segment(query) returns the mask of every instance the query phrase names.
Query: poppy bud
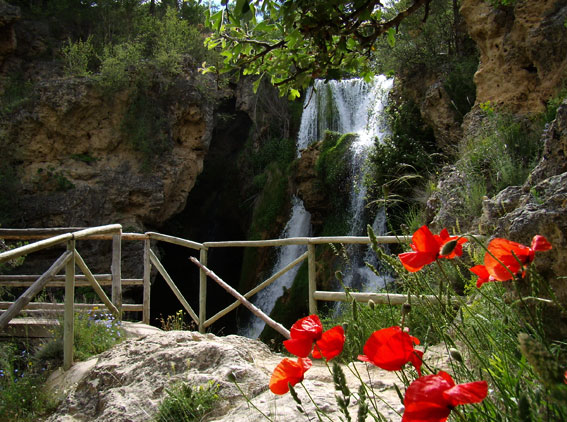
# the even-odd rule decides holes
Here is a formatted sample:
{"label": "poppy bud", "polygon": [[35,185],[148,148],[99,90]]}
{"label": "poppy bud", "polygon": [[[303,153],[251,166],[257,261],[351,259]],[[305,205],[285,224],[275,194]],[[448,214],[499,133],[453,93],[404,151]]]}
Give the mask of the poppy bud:
{"label": "poppy bud", "polygon": [[374,301],[370,299],[368,302],[368,307],[369,305],[370,309],[374,310],[376,305]]}
{"label": "poppy bud", "polygon": [[460,351],[454,348],[450,348],[449,350],[449,354],[452,359],[460,363],[463,363],[463,359],[461,354]]}
{"label": "poppy bud", "polygon": [[454,239],[449,241],[445,243],[441,249],[440,254],[442,256],[446,256],[451,254],[454,250],[458,244],[458,239]]}
{"label": "poppy bud", "polygon": [[404,316],[410,313],[411,311],[411,304],[410,304],[406,302],[402,305],[401,312],[402,316]]}
{"label": "poppy bud", "polygon": [[345,333],[346,333],[349,325],[347,322],[344,322],[342,325],[342,327]]}

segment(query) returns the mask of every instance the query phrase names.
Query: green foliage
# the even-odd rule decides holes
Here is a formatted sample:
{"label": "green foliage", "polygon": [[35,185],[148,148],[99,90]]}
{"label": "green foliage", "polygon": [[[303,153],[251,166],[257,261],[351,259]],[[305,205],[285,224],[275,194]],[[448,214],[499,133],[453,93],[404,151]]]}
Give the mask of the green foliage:
{"label": "green foliage", "polygon": [[163,113],[168,109],[164,106],[167,100],[166,95],[162,95],[158,98],[148,90],[138,89],[132,99],[123,119],[121,130],[124,137],[130,141],[136,151],[141,153],[143,159],[142,166],[148,172],[155,160],[171,148],[172,142],[169,129],[167,116]]}
{"label": "green foliage", "polygon": [[[453,65],[460,62],[463,55],[471,54],[468,49],[469,40],[467,36],[459,32],[458,22],[460,18],[459,13],[455,14],[453,0],[434,0],[429,3],[427,18],[424,22],[422,13],[415,14],[406,18],[398,27],[394,46],[386,38],[379,39],[376,46],[375,64],[381,73],[388,74],[392,73],[411,76],[414,72],[427,73],[432,70],[445,72],[450,72]],[[412,2],[398,2],[406,5]]]}
{"label": "green foliage", "polygon": [[92,37],[90,36],[84,41],[80,40],[80,39],[74,42],[69,38],[62,49],[64,60],[65,70],[68,75],[73,76],[86,76],[90,75],[89,64],[95,57],[94,47],[92,43]]}
{"label": "green foliage", "polygon": [[387,109],[387,117],[391,135],[386,137],[382,142],[376,142],[369,156],[369,169],[366,182],[372,197],[382,199],[377,201],[378,205],[385,205],[388,211],[397,210],[389,214],[389,223],[392,228],[398,228],[403,222],[403,214],[408,211],[412,201],[418,200],[417,193],[419,189],[426,185],[431,175],[438,171],[444,159],[438,152],[433,132],[422,120],[417,105],[410,100],[390,105]]}
{"label": "green foliage", "polygon": [[475,102],[476,96],[476,87],[473,80],[473,77],[478,68],[478,59],[475,55],[471,55],[460,58],[452,65],[452,69],[447,75],[444,80],[444,86],[445,90],[449,96],[459,119],[461,123],[465,114],[470,111]]}
{"label": "green foliage", "polygon": [[157,422],[195,422],[200,421],[212,410],[219,399],[218,391],[220,387],[212,382],[205,386],[194,387],[183,382],[181,382],[166,390],[167,395],[160,405],[157,414],[154,419]]}
{"label": "green foliage", "polygon": [[56,406],[43,386],[46,376],[46,368],[41,366],[30,354],[29,350],[13,343],[0,342],[0,414],[6,422],[17,421],[22,422],[35,421],[44,416]]}
{"label": "green foliage", "polygon": [[82,154],[72,154],[71,157],[72,159],[89,164],[95,162],[99,159],[94,157],[88,153],[84,153]]}
{"label": "green foliage", "polygon": [[[123,340],[125,335],[120,325],[120,321],[117,321],[112,314],[107,313],[100,311],[96,306],[87,313],[76,313],[74,321],[74,336],[73,351],[74,359],[79,361],[88,359],[90,357],[102,353]],[[55,366],[61,363],[63,359],[63,322],[61,321],[59,325],[55,330],[53,339],[44,344],[36,353],[35,359],[45,365]]]}
{"label": "green foliage", "polygon": [[546,106],[546,110],[543,116],[544,121],[548,123],[555,119],[558,107],[560,106],[567,97],[567,87],[564,86],[556,95],[549,100]]}
{"label": "green foliage", "polygon": [[270,164],[266,170],[266,179],[263,188],[256,201],[248,237],[251,239],[262,239],[263,234],[270,231],[274,226],[278,217],[280,216],[283,210],[287,209],[286,205],[289,200],[287,175],[275,164]]}
{"label": "green foliage", "polygon": [[95,77],[103,89],[112,92],[122,89],[129,85],[132,78],[131,72],[142,62],[142,44],[136,41],[132,41],[114,45],[106,45],[104,48],[100,58],[101,62],[99,74]]}
{"label": "green foliage", "polygon": [[51,165],[46,168],[39,168],[32,182],[36,185],[38,191],[54,191],[65,192],[75,188],[75,186],[66,176],[62,170],[57,170]]}
{"label": "green foliage", "polygon": [[306,2],[300,1],[283,2],[271,0],[258,3],[247,0],[242,0],[235,3],[225,2],[227,8],[210,12],[207,23],[214,33],[207,41],[210,49],[220,48],[225,61],[218,67],[205,67],[204,71],[230,72],[239,68],[246,74],[269,77],[272,84],[279,88],[281,94],[293,99],[300,96],[300,90],[307,87],[314,78],[337,79],[344,75],[355,74],[368,79],[373,76],[372,63],[372,52],[378,39],[387,33],[389,41],[393,42],[394,28],[403,20],[417,11],[428,0],[415,0],[396,21],[396,4],[387,4],[377,1],[362,2],[358,1],[320,0]]}
{"label": "green foliage", "polygon": [[12,74],[7,77],[7,79],[3,85],[4,89],[1,95],[1,102],[0,114],[9,114],[17,110],[28,103],[33,99],[33,84],[30,80],[25,80],[21,74]]}
{"label": "green foliage", "polygon": [[350,173],[349,152],[355,135],[347,134],[343,135],[333,132],[327,131],[324,136],[322,143],[321,152],[316,164],[316,169],[318,176],[326,189],[336,189],[338,186],[345,185],[345,181],[349,179]]}
{"label": "green foliage", "polygon": [[475,137],[467,140],[461,145],[460,158],[456,163],[456,167],[462,174],[465,180],[458,194],[462,199],[464,217],[479,216],[483,197],[494,195],[509,186],[515,186],[522,185],[539,160],[542,146],[540,140],[543,122],[539,121],[534,122],[520,121],[511,116],[495,112],[490,105],[485,105],[485,110],[491,110],[483,130]]}

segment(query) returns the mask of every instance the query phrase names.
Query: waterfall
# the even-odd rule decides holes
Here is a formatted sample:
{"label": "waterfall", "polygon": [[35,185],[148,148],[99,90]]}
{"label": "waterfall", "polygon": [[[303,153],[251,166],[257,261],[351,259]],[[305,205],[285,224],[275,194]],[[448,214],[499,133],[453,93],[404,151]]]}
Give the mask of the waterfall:
{"label": "waterfall", "polygon": [[[366,235],[366,220],[365,216],[366,190],[363,182],[366,159],[375,139],[382,139],[387,131],[382,119],[386,95],[394,81],[383,76],[377,76],[370,84],[361,79],[325,82],[318,79],[306,92],[301,122],[297,140],[298,154],[312,143],[323,139],[325,131],[329,130],[345,134],[354,132],[357,136],[351,147],[352,178],[353,182],[349,211],[349,235]],[[364,265],[364,261],[373,261],[374,255],[369,247],[366,251],[356,254],[351,261],[351,268],[345,272],[343,282],[348,286],[363,290],[376,290],[384,285],[384,280],[378,278]],[[290,288],[300,267],[296,266],[254,297],[253,303],[268,315],[285,288]],[[292,200],[292,213],[280,237],[301,237],[310,235],[310,215],[305,209],[302,201],[294,196]],[[305,246],[296,245],[279,247],[277,261],[272,271],[273,275],[305,252]],[[264,322],[253,315],[250,322],[242,331],[242,335],[257,339],[264,327]],[[385,214],[379,212],[374,221],[373,228],[377,234],[383,232],[385,224]]]}
{"label": "waterfall", "polygon": [[[283,290],[291,287],[299,269],[299,264],[280,277],[270,285],[256,294],[253,300],[255,305],[267,314],[270,314],[278,298],[283,294]],[[279,238],[302,237],[309,236],[311,225],[310,221],[311,216],[305,209],[302,201],[298,197],[292,196],[292,208],[290,217]],[[306,245],[289,245],[279,247],[276,263],[273,268],[272,275],[278,272],[306,251]],[[257,338],[261,333],[264,328],[265,323],[260,319],[253,315],[249,323],[244,329],[243,335],[250,338]]]}
{"label": "waterfall", "polygon": [[[319,80],[306,93],[305,104],[298,136],[298,151],[307,148],[310,143],[323,139],[326,129],[342,133],[353,133],[357,136],[351,147],[351,177],[353,184],[350,192],[349,219],[349,236],[366,236],[367,218],[365,214],[366,209],[367,193],[364,183],[365,163],[375,139],[381,140],[387,134],[387,128],[382,118],[387,94],[394,82],[384,76],[376,76],[371,84],[359,79],[326,82]],[[343,270],[343,284],[361,290],[375,290],[385,285],[385,280],[379,279],[366,267],[365,262],[374,262],[375,256],[369,247],[366,252],[357,251],[360,247],[350,247],[351,257],[350,268]],[[380,234],[385,231],[385,214],[379,211],[372,225],[375,233]]]}

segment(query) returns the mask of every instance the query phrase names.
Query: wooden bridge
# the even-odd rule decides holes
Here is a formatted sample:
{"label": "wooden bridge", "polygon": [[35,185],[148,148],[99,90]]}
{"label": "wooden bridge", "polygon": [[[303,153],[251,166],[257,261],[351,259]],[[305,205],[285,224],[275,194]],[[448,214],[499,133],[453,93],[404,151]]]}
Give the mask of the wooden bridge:
{"label": "wooden bridge", "polygon": [[[83,229],[72,228],[56,229],[0,229],[0,239],[34,242],[0,253],[0,264],[55,246],[66,245],[66,251],[41,275],[0,275],[0,286],[28,288],[15,302],[0,302],[0,332],[16,333],[18,325],[25,326],[22,322],[14,318],[23,311],[28,315],[43,315],[47,312],[63,312],[64,338],[64,368],[68,369],[73,363],[73,351],[74,313],[82,309],[105,308],[117,318],[121,320],[123,312],[142,312],[141,321],[150,324],[150,274],[152,267],[156,268],[201,332],[205,332],[210,325],[242,304],[283,335],[289,337],[287,329],[271,319],[253,305],[248,299],[303,261],[308,259],[308,294],[310,313],[317,313],[317,301],[346,301],[349,296],[356,301],[382,303],[398,305],[405,303],[408,299],[407,295],[380,293],[351,293],[316,290],[315,249],[318,244],[371,244],[370,237],[306,237],[255,241],[197,242],[153,232],[140,233],[122,233],[122,225],[115,224]],[[285,245],[306,245],[307,251],[284,268],[245,294],[241,294],[232,288],[207,267],[208,249],[226,247],[276,247]],[[197,312],[192,308],[152,249],[152,243],[165,242],[199,251],[199,259],[192,258],[199,271],[199,306]],[[76,240],[107,240],[112,242],[112,256],[110,272],[106,274],[93,274],[76,248]],[[128,241],[143,242],[143,277],[139,279],[123,279],[121,272],[121,244]],[[221,311],[207,318],[206,303],[208,278],[212,279],[235,297],[236,301]],[[61,287],[65,289],[64,303],[31,302],[46,287]],[[79,286],[90,286],[102,302],[97,304],[75,303],[75,289]],[[122,286],[140,286],[143,291],[141,304],[122,304]],[[377,243],[396,243],[410,241],[410,236],[379,236],[375,238]],[[411,300],[436,300],[436,298],[419,296]],[[105,292],[103,286],[110,286],[111,298]],[[41,321],[47,325],[54,322]],[[77,267],[82,274],[76,274]]]}

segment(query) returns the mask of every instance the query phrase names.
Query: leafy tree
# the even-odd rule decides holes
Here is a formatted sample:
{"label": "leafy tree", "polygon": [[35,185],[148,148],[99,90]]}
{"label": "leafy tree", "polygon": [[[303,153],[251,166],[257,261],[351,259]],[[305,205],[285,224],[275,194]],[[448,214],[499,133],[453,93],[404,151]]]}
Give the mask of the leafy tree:
{"label": "leafy tree", "polygon": [[269,75],[272,84],[279,88],[281,94],[288,94],[291,99],[299,97],[299,90],[307,86],[313,78],[335,79],[353,73],[369,79],[372,75],[372,53],[379,38],[386,37],[393,44],[398,26],[408,17],[423,9],[424,17],[427,17],[430,0],[406,0],[387,2],[376,0],[289,0],[285,1],[271,0],[237,0],[233,2],[222,0],[223,9],[209,15],[208,24],[215,33],[207,40],[209,48],[221,47],[224,61],[220,69],[205,66],[205,70],[225,72],[241,68],[244,74]]}

